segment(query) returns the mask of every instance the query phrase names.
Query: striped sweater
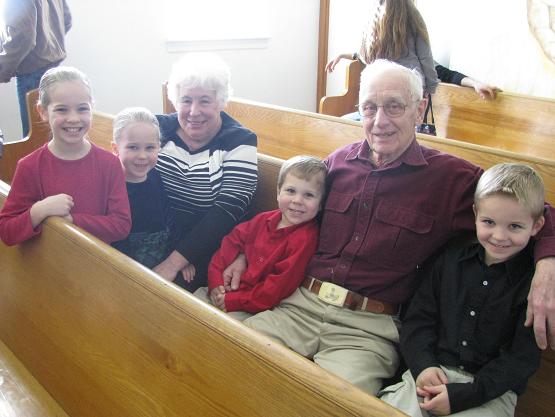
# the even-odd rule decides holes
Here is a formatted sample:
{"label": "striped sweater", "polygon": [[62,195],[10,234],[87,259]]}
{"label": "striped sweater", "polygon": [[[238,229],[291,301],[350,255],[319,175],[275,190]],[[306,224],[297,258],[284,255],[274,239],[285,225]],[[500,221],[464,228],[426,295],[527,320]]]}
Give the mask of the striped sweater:
{"label": "striped sweater", "polygon": [[179,124],[176,113],[157,116],[160,126],[162,138],[162,146],[156,168],[160,173],[168,196],[171,209],[174,210],[181,236],[176,249],[196,267],[197,274],[204,275],[210,258],[220,245],[221,240],[238,222],[244,215],[251,201],[257,185],[257,139],[255,134],[242,126],[227,114],[222,112],[222,125],[220,130],[211,142],[204,147],[195,151],[189,151],[187,147],[177,135]]}

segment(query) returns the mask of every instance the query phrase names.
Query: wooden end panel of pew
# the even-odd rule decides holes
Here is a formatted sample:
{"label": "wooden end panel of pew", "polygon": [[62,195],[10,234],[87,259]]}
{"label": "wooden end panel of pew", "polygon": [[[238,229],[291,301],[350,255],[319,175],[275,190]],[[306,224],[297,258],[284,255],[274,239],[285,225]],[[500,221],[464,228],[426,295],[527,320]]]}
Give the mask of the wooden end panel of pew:
{"label": "wooden end panel of pew", "polygon": [[29,417],[68,417],[65,412],[48,393],[36,380],[7,347],[5,344],[0,341],[0,415],[7,417],[18,417],[22,416]]}
{"label": "wooden end panel of pew", "polygon": [[0,180],[10,183],[15,172],[16,165],[18,160],[38,148],[49,140],[50,134],[50,129],[48,123],[42,121],[36,109],[36,104],[38,100],[38,90],[33,90],[27,93],[27,109],[29,117],[29,122],[30,130],[28,136],[20,140],[4,144],[3,154],[0,160]]}
{"label": "wooden end panel of pew", "polygon": [[45,222],[40,236],[15,247],[0,246],[0,338],[69,415],[82,417],[223,416],[303,416],[398,416],[402,414],[289,350],[260,335],[159,278],[155,274],[87,234],[59,219],[52,218]]}
{"label": "wooden end panel of pew", "polygon": [[358,102],[358,96],[361,72],[363,67],[361,63],[357,60],[349,62],[346,71],[345,89],[340,96],[326,96],[321,98],[318,112],[320,113],[339,117],[346,114],[351,113],[356,111],[356,105]]}

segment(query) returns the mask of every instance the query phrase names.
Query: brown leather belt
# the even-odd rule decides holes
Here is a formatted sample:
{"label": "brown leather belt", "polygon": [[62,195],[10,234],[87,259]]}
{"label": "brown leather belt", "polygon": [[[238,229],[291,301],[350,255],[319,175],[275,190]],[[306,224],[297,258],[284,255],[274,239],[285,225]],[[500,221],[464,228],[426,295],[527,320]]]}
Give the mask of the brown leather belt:
{"label": "brown leather belt", "polygon": [[399,310],[399,305],[390,303],[369,298],[331,283],[321,281],[313,277],[307,276],[302,283],[301,286],[318,295],[319,298],[328,303],[341,307],[345,307],[351,310],[365,311],[377,314],[381,314],[396,315]]}

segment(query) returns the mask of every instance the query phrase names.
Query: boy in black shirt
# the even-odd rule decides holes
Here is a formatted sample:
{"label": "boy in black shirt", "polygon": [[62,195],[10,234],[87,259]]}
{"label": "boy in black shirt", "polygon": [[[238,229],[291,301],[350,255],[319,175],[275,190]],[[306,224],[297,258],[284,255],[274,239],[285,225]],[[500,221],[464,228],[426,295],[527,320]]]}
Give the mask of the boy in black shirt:
{"label": "boy in black shirt", "polygon": [[403,382],[383,389],[381,399],[412,416],[445,415],[491,417],[513,416],[516,404],[516,395],[523,392],[528,378],[536,371],[540,360],[540,351],[535,342],[532,328],[524,326],[529,288],[534,271],[533,250],[528,240],[543,228],[544,192],[542,180],[532,168],[518,164],[499,164],[486,171],[477,185],[474,207],[478,242],[464,247],[449,247],[425,271],[423,281],[412,301],[402,325],[400,347],[409,369],[403,376]]}

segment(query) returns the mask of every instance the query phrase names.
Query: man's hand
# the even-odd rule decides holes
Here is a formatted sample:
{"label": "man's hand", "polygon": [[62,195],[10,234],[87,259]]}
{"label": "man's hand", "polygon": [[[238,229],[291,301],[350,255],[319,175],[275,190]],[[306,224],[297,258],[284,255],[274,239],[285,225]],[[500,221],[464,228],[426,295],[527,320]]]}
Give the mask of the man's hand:
{"label": "man's hand", "polygon": [[224,287],[225,291],[234,291],[238,289],[240,282],[241,277],[244,272],[247,268],[247,263],[245,255],[241,252],[236,258],[223,272],[222,274],[224,282]]}
{"label": "man's hand", "polygon": [[420,388],[427,386],[434,386],[443,385],[448,383],[447,377],[442,369],[438,367],[430,367],[423,370],[418,376],[416,380],[416,386]]}
{"label": "man's hand", "polygon": [[449,415],[451,412],[449,399],[446,385],[442,384],[437,386],[428,386],[421,388],[417,388],[417,395],[423,397],[423,402],[419,404],[421,408],[436,415]]}
{"label": "man's hand", "polygon": [[164,279],[168,281],[174,281],[176,277],[178,272],[182,270],[189,265],[188,260],[184,257],[177,251],[173,251],[168,257],[154,268],[153,267],[153,271],[158,274]]}
{"label": "man's hand", "polygon": [[533,326],[537,345],[541,349],[546,349],[549,343],[550,348],[555,350],[555,257],[542,258],[537,262],[534,276],[532,280],[531,287],[528,297],[528,303],[526,317],[525,326]]}
{"label": "man's hand", "polygon": [[223,286],[219,286],[211,290],[209,296],[211,300],[213,305],[223,311],[227,311],[225,309],[225,290]]}

